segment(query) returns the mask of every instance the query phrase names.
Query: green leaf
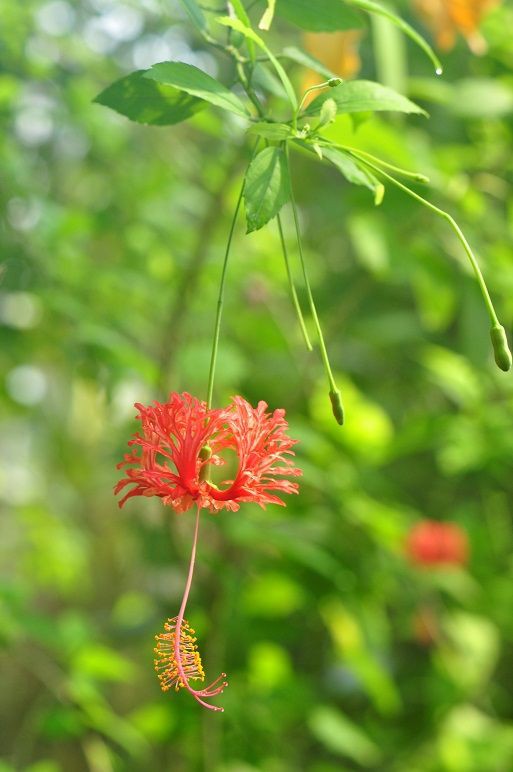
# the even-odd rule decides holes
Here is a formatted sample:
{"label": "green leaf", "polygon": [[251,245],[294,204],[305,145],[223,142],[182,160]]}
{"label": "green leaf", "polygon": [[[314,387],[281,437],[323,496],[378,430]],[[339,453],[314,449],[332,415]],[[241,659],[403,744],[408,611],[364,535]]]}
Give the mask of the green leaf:
{"label": "green leaf", "polygon": [[490,119],[500,118],[513,112],[513,89],[511,84],[493,79],[475,78],[471,79],[463,79],[452,85],[452,98],[447,106],[457,115],[463,117]]}
{"label": "green leaf", "polygon": [[255,134],[271,141],[282,141],[290,137],[292,132],[290,126],[286,124],[263,122],[259,122],[251,125],[247,133]]}
{"label": "green leaf", "polygon": [[275,69],[283,84],[293,110],[297,110],[298,104],[294,89],[283,67],[270,50],[260,36],[256,34],[253,30],[245,25],[238,19],[233,19],[229,17],[219,17],[215,20],[220,24],[229,27],[243,34],[252,41],[265,52]]}
{"label": "green leaf", "polygon": [[477,118],[492,119],[501,118],[513,112],[513,85],[507,81],[489,78],[465,78],[451,84],[430,78],[414,78],[409,81],[409,87],[412,94],[425,101],[442,104],[455,115],[465,118]]}
{"label": "green leaf", "polygon": [[317,130],[322,128],[328,125],[334,121],[336,117],[337,113],[337,105],[334,99],[328,98],[322,104],[320,112],[319,121],[316,127]]}
{"label": "green leaf", "polygon": [[130,681],[134,674],[135,669],[132,663],[113,649],[103,645],[91,643],[79,650],[73,658],[73,668],[81,674],[85,674],[97,680],[113,681],[117,681],[121,682]]}
{"label": "green leaf", "polygon": [[268,31],[272,23],[274,17],[276,2],[276,0],[266,0],[267,4],[267,8],[261,18],[258,26],[261,30]]}
{"label": "green leaf", "polygon": [[323,160],[323,151],[321,147],[318,143],[314,142],[313,141],[312,146],[312,147],[314,151],[321,161]]}
{"label": "green leaf", "polygon": [[388,9],[371,0],[345,0],[345,2],[358,8],[368,13],[382,16],[386,18],[390,21],[419,46],[426,54],[433,64],[437,75],[441,75],[443,71],[442,65],[439,59],[431,47],[423,37],[412,27],[400,17]]}
{"label": "green leaf", "polygon": [[217,80],[195,66],[181,62],[163,62],[154,65],[145,73],[144,77],[165,85],[172,86],[230,112],[246,118],[249,114],[240,99]]}
{"label": "green leaf", "polygon": [[373,192],[375,204],[379,205],[383,199],[384,187],[382,183],[371,173],[365,169],[360,167],[350,155],[334,147],[323,147],[323,155],[328,160],[337,168],[350,183],[367,187]]}
{"label": "green leaf", "polygon": [[153,125],[172,125],[186,120],[204,107],[204,102],[176,88],[164,87],[145,78],[146,70],[140,70],[133,73],[116,81],[99,94],[93,101],[110,108],[130,119],[141,123]]}
{"label": "green leaf", "polygon": [[256,63],[252,73],[252,77],[251,81],[253,86],[257,86],[275,96],[287,100],[287,94],[284,89],[282,82],[277,77],[274,71],[271,71],[265,63]]}
{"label": "green leaf", "polygon": [[204,32],[207,28],[207,24],[206,19],[201,9],[195,1],[196,0],[181,0],[182,4],[184,7],[190,19],[194,25],[200,32]]}
{"label": "green leaf", "polygon": [[290,46],[283,49],[282,54],[285,57],[304,67],[306,67],[320,74],[327,79],[337,77],[335,73],[334,73],[318,60],[314,57],[300,49],[294,46]]}
{"label": "green leaf", "polygon": [[367,767],[374,766],[380,762],[381,754],[375,743],[355,724],[348,719],[343,713],[329,706],[317,706],[309,716],[308,723],[312,734],[332,753],[349,758],[361,765]]}
{"label": "green leaf", "polygon": [[238,19],[244,24],[251,29],[251,22],[247,13],[241,0],[230,0],[230,3]]}
{"label": "green leaf", "polygon": [[425,111],[405,97],[391,89],[374,82],[361,80],[362,81],[348,81],[319,95],[308,105],[303,113],[304,116],[311,116],[319,114],[324,103],[328,99],[335,99],[338,113],[349,113],[369,111],[394,111],[427,115]]}
{"label": "green leaf", "polygon": [[263,150],[253,159],[247,171],[245,180],[244,195],[247,223],[247,233],[260,229],[279,212],[284,203],[289,199],[289,185],[286,160],[282,147],[268,147]]}
{"label": "green leaf", "polygon": [[[231,5],[237,17],[243,24],[249,28],[251,28],[251,22],[247,13],[241,0],[231,0]],[[249,54],[252,62],[256,61],[255,60],[255,48],[254,41],[250,39],[247,39],[247,45]]]}
{"label": "green leaf", "polygon": [[305,30],[317,32],[331,32],[339,30],[357,29],[363,27],[362,16],[349,8],[338,0],[289,0],[278,0],[275,12],[289,22]]}

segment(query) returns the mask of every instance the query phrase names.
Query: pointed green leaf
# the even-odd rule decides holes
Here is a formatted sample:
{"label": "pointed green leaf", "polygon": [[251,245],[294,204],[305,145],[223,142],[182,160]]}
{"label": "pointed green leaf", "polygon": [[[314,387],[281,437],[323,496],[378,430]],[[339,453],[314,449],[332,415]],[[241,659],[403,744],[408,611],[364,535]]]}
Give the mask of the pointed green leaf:
{"label": "pointed green leaf", "polygon": [[315,738],[332,753],[340,756],[349,758],[355,761],[360,765],[366,767],[372,767],[376,769],[382,759],[380,749],[364,732],[358,725],[352,722],[341,712],[331,707],[319,705],[315,707],[308,718],[308,725]]}
{"label": "pointed green leaf", "polygon": [[331,32],[339,30],[357,29],[363,27],[362,16],[338,0],[278,0],[276,9],[276,13],[289,22],[305,30],[317,32]]}
{"label": "pointed green leaf", "polygon": [[282,54],[285,57],[304,67],[311,69],[327,79],[330,79],[337,76],[333,72],[313,56],[294,46],[290,46],[283,49]]}
{"label": "pointed green leaf", "polygon": [[382,202],[384,193],[384,186],[372,173],[361,167],[357,163],[350,155],[334,147],[323,147],[323,156],[337,168],[350,183],[367,187],[373,192],[375,205],[379,205]]}
{"label": "pointed green leaf", "polygon": [[264,138],[271,141],[277,141],[277,142],[285,140],[291,136],[291,127],[287,124],[264,122],[259,122],[251,125],[247,132]]}
{"label": "pointed green leaf", "polygon": [[268,147],[263,150],[254,158],[249,167],[246,174],[244,192],[248,233],[260,229],[271,219],[277,215],[283,205],[289,198],[289,185],[287,167],[284,151],[281,147]]}
{"label": "pointed green leaf", "polygon": [[316,129],[322,128],[328,125],[335,120],[337,113],[337,105],[334,99],[328,97],[323,103],[321,107],[319,119]]}
{"label": "pointed green leaf", "polygon": [[251,28],[251,22],[247,13],[241,0],[230,0],[230,3],[236,16],[242,23]]}
{"label": "pointed green leaf", "polygon": [[274,16],[276,3],[276,0],[266,0],[267,4],[267,7],[259,22],[259,29],[266,31],[270,29]]}
{"label": "pointed green leaf", "polygon": [[424,110],[403,96],[391,89],[374,82],[360,80],[362,81],[348,81],[319,95],[307,107],[303,113],[304,116],[311,116],[319,114],[325,101],[330,98],[335,100],[338,113],[350,113],[370,111],[394,111],[427,115]]}
{"label": "pointed green leaf", "polygon": [[240,99],[217,80],[193,65],[180,62],[164,62],[153,65],[146,73],[144,77],[165,85],[169,85],[179,89],[219,107],[243,117],[248,117],[248,112]]}
{"label": "pointed green leaf", "polygon": [[205,106],[204,102],[176,88],[161,85],[145,78],[146,70],[140,70],[118,80],[109,86],[96,97],[93,101],[112,109],[132,120],[141,123],[153,125],[172,125],[186,120]]}
{"label": "pointed green leaf", "polygon": [[[238,19],[245,25],[251,29],[251,22],[242,2],[242,0],[230,0],[230,3]],[[253,63],[255,60],[255,48],[253,40],[247,39],[248,52]]]}
{"label": "pointed green leaf", "polygon": [[314,142],[313,141],[312,146],[312,147],[314,151],[321,161],[323,160],[323,151],[321,147],[318,143]]}
{"label": "pointed green leaf", "polygon": [[426,54],[433,64],[437,75],[441,75],[443,71],[442,65],[439,59],[431,47],[423,37],[412,27],[400,17],[388,9],[371,0],[345,0],[345,2],[358,8],[368,13],[382,16],[386,18],[390,21],[419,46]]}
{"label": "pointed green leaf", "polygon": [[181,0],[182,4],[184,7],[190,19],[194,25],[200,32],[204,32],[207,28],[206,19],[201,9],[195,1],[196,0]]}
{"label": "pointed green leaf", "polygon": [[283,84],[293,110],[297,110],[298,104],[294,89],[283,67],[270,50],[260,36],[256,34],[253,30],[245,25],[238,19],[233,19],[229,17],[219,17],[215,20],[220,24],[227,26],[243,34],[249,39],[254,41],[256,45],[262,49],[268,57]]}
{"label": "pointed green leaf", "polygon": [[252,85],[263,89],[269,93],[282,99],[288,100],[287,94],[284,89],[283,84],[277,77],[274,72],[269,69],[266,63],[256,63],[252,73]]}

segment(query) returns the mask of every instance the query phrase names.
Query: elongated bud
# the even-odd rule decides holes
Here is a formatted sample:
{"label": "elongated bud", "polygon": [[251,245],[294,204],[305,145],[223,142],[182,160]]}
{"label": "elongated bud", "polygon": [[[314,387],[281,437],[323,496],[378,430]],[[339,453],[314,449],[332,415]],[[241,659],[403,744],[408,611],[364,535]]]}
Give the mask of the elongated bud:
{"label": "elongated bud", "polygon": [[501,325],[491,327],[490,334],[494,352],[495,361],[498,367],[505,372],[509,371],[512,365],[512,355],[508,345],[506,333],[504,327]]}
{"label": "elongated bud", "polygon": [[344,421],[344,411],[342,402],[341,393],[338,389],[336,389],[329,392],[332,407],[332,411],[334,416],[336,420],[339,425],[343,425]]}
{"label": "elongated bud", "polygon": [[342,84],[343,80],[339,77],[335,77],[330,79],[327,84],[329,88],[333,88],[337,86]]}

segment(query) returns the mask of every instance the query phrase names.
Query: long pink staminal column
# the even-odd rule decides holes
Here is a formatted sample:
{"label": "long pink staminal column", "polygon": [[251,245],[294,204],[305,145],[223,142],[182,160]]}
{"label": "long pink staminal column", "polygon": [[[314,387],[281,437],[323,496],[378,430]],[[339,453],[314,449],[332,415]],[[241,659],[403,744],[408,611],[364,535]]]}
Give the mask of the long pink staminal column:
{"label": "long pink staminal column", "polygon": [[199,690],[194,689],[190,684],[182,663],[181,644],[181,630],[194,572],[199,529],[200,509],[198,505],[196,515],[194,533],[188,575],[180,608],[176,622],[174,641],[174,656],[177,669],[183,685],[194,697],[204,707],[214,711],[223,712],[224,708],[212,705],[204,701],[202,697],[210,698],[221,693],[228,684],[225,680],[227,674],[223,673],[208,686],[203,689]]}

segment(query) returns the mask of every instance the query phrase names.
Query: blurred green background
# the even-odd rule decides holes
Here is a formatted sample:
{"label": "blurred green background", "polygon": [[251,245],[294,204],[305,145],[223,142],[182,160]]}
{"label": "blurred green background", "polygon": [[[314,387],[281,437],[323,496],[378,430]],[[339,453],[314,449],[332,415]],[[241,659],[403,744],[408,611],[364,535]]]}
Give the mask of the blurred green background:
{"label": "blurred green background", "polygon": [[[195,63],[229,82],[229,71],[196,38],[178,3],[155,0],[8,0],[2,7],[0,94],[1,235],[0,548],[0,770],[32,772],[138,770],[253,772],[388,770],[395,772],[507,772],[513,769],[513,582],[512,539],[513,380],[492,365],[486,316],[473,277],[450,229],[396,190],[388,189],[382,207],[375,209],[368,191],[349,187],[335,171],[294,155],[294,176],[314,289],[332,358],[345,396],[348,423],[342,430],[333,422],[318,355],[305,353],[290,304],[275,224],[247,237],[239,222],[230,270],[215,400],[221,406],[233,393],[286,408],[303,473],[300,496],[265,511],[246,505],[239,512],[203,517],[199,562],[187,617],[198,632],[208,678],[225,669],[230,679],[221,716],[204,711],[185,693],[162,695],[153,671],[153,637],[166,617],[177,614],[193,532],[190,515],[178,517],[153,500],[134,499],[120,512],[111,491],[128,437],[136,430],[133,405],[185,389],[204,398],[220,261],[248,150],[241,123],[212,109],[175,128],[151,128],[133,124],[91,100],[121,74],[171,58]],[[382,116],[366,119],[353,133],[358,146],[431,176],[428,198],[455,214],[477,252],[509,335],[513,324],[513,85],[512,6],[504,3],[488,14],[481,28],[489,52],[476,58],[462,39],[444,56],[445,77],[436,80],[424,56],[381,24],[361,40],[362,77],[398,84],[431,113],[431,119]],[[404,541],[411,526],[423,517],[455,521],[469,534],[471,557],[467,568],[419,570],[404,558]],[[276,46],[302,42],[299,30],[278,22],[269,36]],[[424,34],[423,23],[405,1],[397,7]],[[352,131],[343,117],[330,132]],[[287,237],[292,241],[290,212],[284,212]],[[291,69],[298,89],[305,73]]]}

